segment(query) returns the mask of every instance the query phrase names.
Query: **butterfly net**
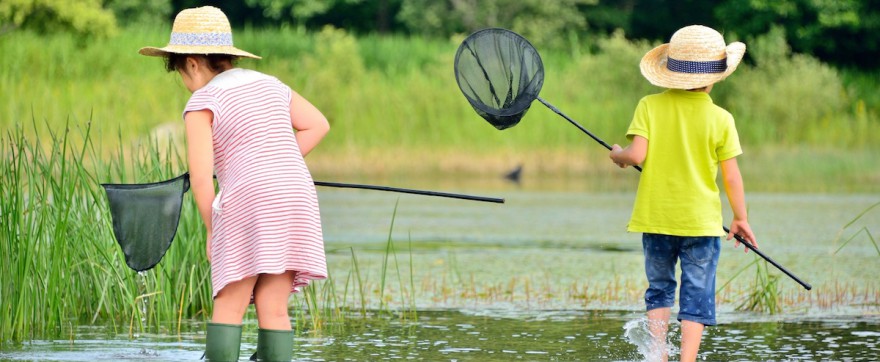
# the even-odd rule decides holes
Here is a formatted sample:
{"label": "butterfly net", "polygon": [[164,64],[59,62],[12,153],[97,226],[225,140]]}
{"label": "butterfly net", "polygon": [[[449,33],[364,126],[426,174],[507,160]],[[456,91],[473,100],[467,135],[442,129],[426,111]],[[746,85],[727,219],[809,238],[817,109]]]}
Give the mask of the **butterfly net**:
{"label": "butterfly net", "polygon": [[162,258],[170,246],[178,227],[183,196],[189,188],[188,173],[173,179],[161,182],[146,184],[102,184],[107,194],[115,237],[123,252],[127,266],[136,271],[143,271],[153,268]]}
{"label": "butterfly net", "polygon": [[455,76],[460,89],[476,112],[496,128],[502,130],[516,125],[527,111],[532,101],[537,98],[543,83],[544,71],[540,56],[531,44],[524,38],[508,29],[492,28],[479,31],[467,37],[459,47],[455,57]]}

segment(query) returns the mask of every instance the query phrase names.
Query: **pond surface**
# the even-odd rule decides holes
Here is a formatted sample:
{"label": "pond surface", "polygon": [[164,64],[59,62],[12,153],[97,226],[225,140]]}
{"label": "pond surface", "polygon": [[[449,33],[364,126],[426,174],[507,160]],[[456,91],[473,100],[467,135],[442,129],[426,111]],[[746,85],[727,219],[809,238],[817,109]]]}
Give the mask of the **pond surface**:
{"label": "pond surface", "polygon": [[[296,359],[301,361],[388,360],[405,359],[435,361],[567,360],[642,361],[645,342],[643,303],[644,282],[640,235],[625,232],[634,196],[632,180],[597,185],[568,182],[534,185],[516,185],[498,180],[461,181],[441,180],[387,180],[367,183],[506,198],[505,205],[390,193],[323,188],[319,190],[331,281],[316,284],[324,288],[332,284],[343,305],[378,310],[417,310],[417,319],[351,317],[322,331],[304,331],[297,339]],[[880,206],[859,217],[860,213],[880,201],[877,194],[747,194],[751,223],[763,252],[814,286],[810,292],[770,267],[777,280],[781,313],[774,315],[736,310],[754,286],[756,255],[724,245],[718,273],[719,327],[707,328],[700,356],[709,361],[803,360],[880,361],[880,254],[873,243],[880,234]],[[167,361],[196,360],[202,355],[204,325],[193,321],[192,332],[179,335],[141,335],[130,338],[129,333],[102,326],[76,327],[64,340],[36,341],[0,350],[0,361]],[[247,325],[241,359],[248,358],[255,344],[255,326]],[[669,334],[672,346],[679,343],[675,324]],[[362,287],[361,296],[353,293],[356,272]],[[726,222],[731,215],[724,200]]]}
{"label": "pond surface", "polygon": [[[390,236],[398,265],[388,265],[388,273],[408,284],[414,284],[420,308],[494,307],[501,301],[520,309],[573,309],[642,308],[641,297],[645,287],[640,235],[625,232],[634,197],[633,184],[595,185],[558,184],[530,186],[519,186],[499,181],[464,184],[430,184],[423,186],[437,190],[506,198],[504,205],[389,193],[328,189],[319,189],[330,268],[337,282],[343,282],[352,271],[352,254],[356,254],[361,273],[368,282],[379,279]],[[771,266],[788,312],[817,315],[878,313],[880,306],[880,252],[874,243],[880,243],[880,206],[858,216],[880,200],[877,194],[789,194],[751,193],[747,195],[751,224],[763,252],[814,287],[808,291]],[[725,242],[718,270],[719,309],[734,308],[744,291],[754,290],[756,256]],[[723,199],[725,222],[732,220],[729,208]],[[398,287],[398,281],[390,278],[386,288]],[[602,289],[613,289],[597,300],[596,296]],[[498,289],[506,289],[507,299]],[[592,298],[576,298],[584,294]]]}
{"label": "pond surface", "polygon": [[[415,320],[405,321],[374,318],[363,321],[355,319],[340,331],[329,330],[319,333],[304,333],[296,339],[295,361],[367,361],[390,360],[457,361],[644,361],[640,348],[645,348],[647,331],[641,314],[619,311],[559,311],[519,312],[483,310],[479,311],[442,311],[420,312]],[[737,321],[727,318],[718,327],[706,329],[700,355],[703,361],[756,361],[781,360],[875,361],[880,354],[880,320],[868,318],[825,319],[799,318],[783,318],[761,321]],[[173,336],[142,335],[134,339],[113,335],[99,328],[80,328],[76,340],[37,341],[0,353],[1,361],[196,361],[202,356],[204,335],[195,333]],[[245,360],[255,349],[255,326],[249,325],[244,332],[241,359]],[[677,345],[677,325],[672,324],[669,341]],[[673,346],[671,353],[673,361],[677,354]]]}

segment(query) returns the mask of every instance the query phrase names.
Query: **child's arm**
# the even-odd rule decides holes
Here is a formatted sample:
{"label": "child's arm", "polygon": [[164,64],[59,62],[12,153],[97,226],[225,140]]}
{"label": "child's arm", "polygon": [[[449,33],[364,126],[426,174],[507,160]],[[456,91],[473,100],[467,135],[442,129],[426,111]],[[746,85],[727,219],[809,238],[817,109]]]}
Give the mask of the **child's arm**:
{"label": "child's arm", "polygon": [[633,139],[630,145],[625,148],[621,148],[618,144],[614,144],[610,153],[610,157],[616,165],[622,168],[639,165],[643,163],[646,157],[647,153],[648,140],[646,138],[636,135]]}
{"label": "child's arm", "polygon": [[296,92],[291,90],[292,94],[291,98],[290,111],[291,119],[293,127],[296,131],[296,139],[302,155],[305,156],[319,143],[329,130],[329,123],[324,115],[313,105],[307,100]]}
{"label": "child's arm", "polygon": [[207,230],[207,253],[210,261],[210,243],[212,232],[212,215],[211,206],[214,198],[213,167],[213,148],[212,129],[213,113],[208,110],[186,112],[185,118],[187,141],[187,154],[191,188],[202,220]]}
{"label": "child's arm", "polygon": [[[740,171],[735,157],[721,162],[722,175],[726,193],[734,215],[730,228],[730,232],[727,237],[727,240],[731,240],[737,234],[744,238],[757,248],[758,244],[749,224],[745,202],[744,187]],[[739,246],[738,240],[735,246]],[[748,247],[744,250],[748,253]]]}

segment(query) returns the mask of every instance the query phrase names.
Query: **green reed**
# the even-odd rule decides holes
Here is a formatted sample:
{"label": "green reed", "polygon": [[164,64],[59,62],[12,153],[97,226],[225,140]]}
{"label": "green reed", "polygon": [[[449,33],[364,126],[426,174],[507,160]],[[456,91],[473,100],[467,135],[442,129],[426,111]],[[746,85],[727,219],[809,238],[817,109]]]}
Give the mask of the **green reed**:
{"label": "green reed", "polygon": [[862,225],[857,223],[861,220],[873,209],[880,206],[880,202],[877,202],[861,212],[852,220],[842,227],[834,241],[834,244],[837,244],[843,236],[844,232],[853,228],[857,228],[834,252],[835,255],[839,253],[844,247],[857,238],[860,234],[864,234],[867,239],[874,247],[877,252],[878,256],[880,256],[880,247],[871,232],[868,225]]}
{"label": "green reed", "polygon": [[[82,128],[72,127],[55,131],[51,129],[39,137],[26,137],[24,127],[15,127],[0,138],[0,185],[0,271],[0,308],[4,316],[0,321],[0,343],[58,335],[75,324],[108,323],[120,332],[138,333],[146,330],[180,334],[185,319],[208,319],[212,301],[209,266],[205,254],[205,234],[190,195],[186,196],[176,238],[160,264],[147,272],[137,273],[128,268],[112,233],[111,220],[100,182],[146,182],[170,178],[179,174],[184,162],[172,146],[162,146],[154,140],[137,145],[127,150],[121,149],[113,156],[105,157],[106,152],[91,141],[91,122]],[[302,306],[309,311],[309,328],[318,328],[340,315],[333,282],[309,286],[303,293]],[[164,329],[172,321],[177,321],[170,331]],[[32,121],[33,126],[38,133],[38,122]]]}
{"label": "green reed", "polygon": [[755,261],[751,264],[755,266],[755,277],[753,281],[753,286],[750,292],[746,293],[744,299],[737,305],[735,309],[741,311],[764,312],[762,313],[775,314],[781,312],[779,277],[778,275],[769,273],[769,267],[767,261],[762,261],[755,257]]}
{"label": "green reed", "polygon": [[[184,158],[171,143],[162,145],[155,138],[111,152],[92,142],[91,121],[81,128],[73,126],[55,131],[49,125],[42,129],[34,119],[31,126],[35,134],[47,129],[40,137],[28,137],[23,127],[15,127],[0,138],[0,185],[0,279],[0,307],[5,318],[0,318],[0,344],[64,334],[78,324],[109,324],[119,333],[134,335],[146,331],[180,335],[192,320],[210,319],[212,300],[209,265],[205,253],[205,233],[190,194],[186,194],[176,237],[162,261],[151,270],[137,273],[129,269],[112,233],[111,219],[100,183],[129,183],[152,182],[178,176],[185,166]],[[331,272],[326,281],[311,283],[291,299],[291,307],[297,330],[321,331],[329,326],[340,326],[356,312],[366,318],[368,288],[353,248],[351,252],[352,267],[340,292]],[[414,281],[410,279],[410,291],[405,290],[396,249],[391,236],[396,210],[392,219],[380,277],[380,301],[395,297],[384,288],[391,279],[388,269],[393,261],[399,285],[401,318],[415,314]],[[396,315],[387,304],[380,304],[381,314],[389,316]],[[410,277],[413,270],[410,242]],[[406,294],[410,296],[410,303],[405,303]]]}
{"label": "green reed", "polygon": [[[410,269],[409,280],[411,289],[407,292],[404,286],[404,279],[401,275],[400,266],[392,236],[395,221],[399,203],[399,199],[395,204],[391,219],[383,257],[379,284],[379,311],[388,315],[395,315],[389,308],[388,302],[391,297],[385,295],[386,285],[388,281],[389,277],[388,271],[390,259],[393,259],[394,266],[398,283],[399,308],[397,317],[406,320],[410,315],[414,318],[417,316],[415,303],[414,278],[412,262],[412,245],[410,239],[410,254],[409,265]],[[410,303],[407,303],[405,299],[408,294],[410,298]]]}
{"label": "green reed", "polygon": [[5,316],[0,323],[0,341],[19,340],[58,333],[71,323],[105,321],[134,332],[144,327],[204,314],[210,304],[209,283],[206,278],[209,269],[202,253],[193,253],[180,247],[194,244],[203,235],[192,218],[181,220],[176,246],[169,250],[164,262],[148,273],[139,275],[127,268],[112,235],[109,213],[99,183],[114,180],[170,177],[179,161],[168,158],[180,156],[172,152],[159,152],[155,143],[105,162],[100,161],[101,150],[91,142],[91,122],[84,127],[50,131],[31,142],[20,126],[12,129],[0,140],[0,152],[5,156],[0,171],[0,181],[4,186],[2,190],[2,227],[0,231],[2,254],[0,304]]}

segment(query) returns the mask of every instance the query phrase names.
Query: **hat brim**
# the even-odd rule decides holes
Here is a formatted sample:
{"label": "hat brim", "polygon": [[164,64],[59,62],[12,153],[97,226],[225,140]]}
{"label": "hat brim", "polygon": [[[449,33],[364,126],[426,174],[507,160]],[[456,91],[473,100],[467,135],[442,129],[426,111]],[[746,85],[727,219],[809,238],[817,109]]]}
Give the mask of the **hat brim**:
{"label": "hat brim", "polygon": [[650,83],[661,87],[675,89],[695,89],[705,87],[723,80],[735,71],[742,59],[744,55],[746,47],[744,43],[738,42],[730,43],[726,48],[726,59],[727,67],[725,71],[721,73],[684,73],[671,71],[667,68],[668,50],[669,44],[663,44],[653,49],[644,55],[640,63],[641,73]]}
{"label": "hat brim", "polygon": [[139,54],[147,56],[164,57],[170,54],[202,54],[206,55],[211,54],[223,54],[256,59],[262,59],[261,57],[239,49],[232,46],[193,46],[169,45],[163,48],[151,47],[143,47],[138,52]]}

